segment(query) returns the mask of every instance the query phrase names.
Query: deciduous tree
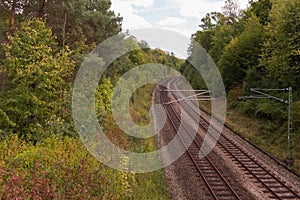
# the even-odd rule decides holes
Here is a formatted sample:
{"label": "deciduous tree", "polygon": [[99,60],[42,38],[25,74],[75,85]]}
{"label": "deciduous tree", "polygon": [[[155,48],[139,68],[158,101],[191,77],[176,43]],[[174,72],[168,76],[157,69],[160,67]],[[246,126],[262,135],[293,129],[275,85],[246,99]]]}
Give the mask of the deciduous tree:
{"label": "deciduous tree", "polygon": [[5,53],[4,68],[10,79],[11,88],[0,95],[1,103],[1,108],[7,116],[9,124],[2,124],[1,127],[7,127],[8,131],[17,132],[21,134],[28,134],[35,137],[36,140],[37,136],[46,130],[49,123],[52,119],[56,119],[63,116],[63,112],[65,108],[64,102],[68,88],[65,79],[72,74],[74,64],[69,60],[70,52],[67,48],[61,51],[57,51],[55,39],[50,29],[46,27],[45,22],[36,19],[32,20],[27,20],[21,24],[20,28],[16,30],[14,34],[9,36],[9,42],[3,45],[3,49]]}
{"label": "deciduous tree", "polygon": [[270,16],[271,21],[267,26],[267,35],[266,40],[264,44],[264,50],[263,57],[261,60],[261,65],[267,68],[269,78],[277,81],[277,87],[287,87],[291,86],[297,89],[300,83],[300,14],[300,1],[296,0],[291,0],[287,1],[283,0],[274,0],[273,5]]}

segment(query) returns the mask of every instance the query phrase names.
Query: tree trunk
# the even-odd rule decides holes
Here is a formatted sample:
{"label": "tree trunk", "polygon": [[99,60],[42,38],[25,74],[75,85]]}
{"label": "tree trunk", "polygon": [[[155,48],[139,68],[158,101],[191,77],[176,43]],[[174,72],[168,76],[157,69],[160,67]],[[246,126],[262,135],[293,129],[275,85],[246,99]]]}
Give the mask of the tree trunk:
{"label": "tree trunk", "polygon": [[63,45],[62,43],[63,47],[65,46],[66,38],[66,29],[67,17],[67,13],[65,13],[64,17],[63,28],[62,26],[63,31],[62,35],[63,33]]}
{"label": "tree trunk", "polygon": [[9,15],[9,19],[8,32],[11,33],[13,32],[14,24],[15,15],[17,0],[13,0],[11,10]]}
{"label": "tree trunk", "polygon": [[39,6],[38,17],[42,18],[43,17],[45,2],[45,0],[39,0]]}

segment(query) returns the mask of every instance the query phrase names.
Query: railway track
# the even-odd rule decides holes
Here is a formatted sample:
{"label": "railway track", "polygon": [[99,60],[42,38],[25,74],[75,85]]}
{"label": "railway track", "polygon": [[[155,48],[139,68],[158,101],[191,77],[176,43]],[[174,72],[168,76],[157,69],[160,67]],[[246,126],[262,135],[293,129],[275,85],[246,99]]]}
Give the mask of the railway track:
{"label": "railway track", "polygon": [[[179,137],[182,144],[187,149],[187,153],[193,164],[196,170],[201,177],[209,191],[213,199],[220,200],[224,200],[228,199],[233,200],[241,200],[241,198],[228,182],[222,173],[218,169],[208,156],[201,159],[199,157],[200,146],[195,140],[188,146],[186,141],[184,137]],[[180,117],[171,104],[165,104],[164,106],[168,117],[176,133],[178,130],[178,128],[181,123]],[[162,102],[168,102],[169,100],[167,94],[163,94],[161,97]],[[189,134],[188,128],[183,124],[182,124],[188,136]],[[199,137],[198,133],[195,137]]]}
{"label": "railway track", "polygon": [[[300,199],[300,196],[282,181],[272,173],[263,167],[255,158],[255,157],[245,150],[235,142],[227,136],[226,131],[231,131],[225,128],[223,132],[217,141],[217,145],[238,167],[242,170],[246,172],[247,176],[253,180],[257,184],[259,184],[260,188],[263,188],[263,192],[267,194],[269,199]],[[190,116],[195,119],[195,115],[199,115],[199,114],[191,105],[184,101],[183,104],[183,109],[190,113]],[[200,116],[200,121],[199,126],[205,134],[206,133],[210,124],[209,119]],[[192,144],[198,147],[195,148],[191,145],[188,149],[197,149],[198,152],[195,153],[196,157],[198,155],[200,147],[198,143]],[[169,113],[168,109],[172,108],[173,107],[169,104],[167,104],[170,108],[166,108]],[[168,102],[165,98],[163,102]],[[167,94],[163,94],[162,96],[167,96]],[[214,128],[213,124],[211,128]],[[211,136],[213,137],[213,133]]]}

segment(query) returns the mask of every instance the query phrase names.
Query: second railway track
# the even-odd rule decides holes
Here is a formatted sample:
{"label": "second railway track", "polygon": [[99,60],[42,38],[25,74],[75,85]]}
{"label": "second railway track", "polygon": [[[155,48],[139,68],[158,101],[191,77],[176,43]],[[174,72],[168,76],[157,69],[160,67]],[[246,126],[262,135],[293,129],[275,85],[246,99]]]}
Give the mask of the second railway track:
{"label": "second railway track", "polygon": [[[201,159],[199,157],[200,146],[195,140],[188,146],[184,138],[179,137],[182,144],[187,149],[187,153],[189,156],[196,170],[199,174],[210,192],[211,196],[214,199],[219,200],[223,199],[234,200],[236,199],[239,200],[243,199],[237,193],[234,188],[230,185],[222,173],[215,165],[208,156]],[[180,117],[171,104],[167,105],[164,105],[167,115],[176,133],[178,130],[178,128],[181,122]],[[163,102],[168,102],[169,100],[167,96],[164,93],[161,97]],[[185,131],[186,129],[186,134],[189,134],[188,129],[183,124]],[[195,137],[199,137],[198,133]]]}
{"label": "second railway track", "polygon": [[[266,193],[269,199],[300,199],[299,194],[288,186],[287,186],[285,182],[271,172],[264,168],[255,158],[255,157],[246,151],[238,144],[225,135],[222,134],[217,141],[217,145],[240,169],[245,172],[254,183],[259,184],[259,188],[263,188],[263,192]],[[198,157],[201,145],[201,143],[195,141],[200,141],[203,139],[196,139],[200,137],[198,133],[190,146],[187,146],[183,138],[180,140],[185,147],[189,156],[204,182],[214,199],[241,199],[240,195],[235,190],[228,182],[225,177],[227,176],[221,173],[208,156],[202,159]],[[172,104],[164,104],[168,116],[176,132],[180,123],[180,116],[173,107]],[[209,120],[200,115],[200,121],[199,126],[202,131],[206,133],[210,124]],[[189,112],[191,117],[194,118],[194,115],[198,114],[193,107],[184,101],[185,106],[185,110]],[[169,102],[168,95],[172,95],[175,98],[173,94],[166,92],[162,92],[161,97],[163,102]]]}

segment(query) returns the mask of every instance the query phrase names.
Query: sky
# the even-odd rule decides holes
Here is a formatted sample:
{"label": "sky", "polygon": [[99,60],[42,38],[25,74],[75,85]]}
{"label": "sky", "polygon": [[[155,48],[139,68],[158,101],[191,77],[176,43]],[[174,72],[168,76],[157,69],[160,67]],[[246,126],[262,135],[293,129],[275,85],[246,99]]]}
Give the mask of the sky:
{"label": "sky", "polygon": [[[199,29],[200,20],[208,13],[215,11],[221,12],[222,8],[225,4],[225,0],[112,0],[112,6],[111,8],[116,14],[120,13],[123,18],[123,30],[130,30],[144,28],[162,28],[166,29],[173,30],[186,36],[189,37]],[[240,8],[243,9],[247,7],[248,0],[239,0]]]}

